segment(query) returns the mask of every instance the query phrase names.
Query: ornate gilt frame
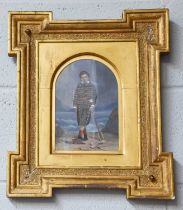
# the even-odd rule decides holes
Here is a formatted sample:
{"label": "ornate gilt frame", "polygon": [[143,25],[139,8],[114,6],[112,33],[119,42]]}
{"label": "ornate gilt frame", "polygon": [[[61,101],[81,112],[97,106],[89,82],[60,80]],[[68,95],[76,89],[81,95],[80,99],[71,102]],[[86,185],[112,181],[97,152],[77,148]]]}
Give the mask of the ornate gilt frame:
{"label": "ornate gilt frame", "polygon": [[[61,21],[52,19],[52,12],[9,12],[9,56],[17,56],[18,81],[17,116],[17,152],[9,152],[8,159],[8,169],[7,196],[12,197],[52,197],[52,188],[123,188],[127,189],[127,198],[147,198],[174,199],[173,166],[173,153],[162,152],[161,121],[160,96],[160,53],[169,52],[169,20],[168,9],[155,9],[153,10],[128,10],[124,12],[123,19],[111,20],[97,20]],[[74,59],[79,59],[81,55],[87,58],[93,56],[111,66],[110,59],[114,61],[113,69],[118,69],[113,72],[118,80],[120,95],[126,96],[125,109],[120,104],[119,115],[122,128],[124,118],[130,124],[132,120],[132,131],[128,139],[124,135],[120,135],[122,149],[116,154],[97,154],[85,153],[80,155],[73,153],[55,154],[50,147],[51,132],[40,131],[50,125],[51,119],[46,113],[51,115],[52,89],[51,82],[56,74],[59,67]],[[120,75],[118,66],[122,65],[119,52],[125,51],[132,57],[135,51],[135,56],[130,63],[123,64],[130,66],[136,58],[136,73],[131,72],[131,67]],[[47,57],[54,67],[47,68],[44,64],[46,61],[44,52],[48,53]],[[56,51],[57,47],[64,50],[65,59]],[[110,47],[111,53],[107,54],[106,47]],[[42,115],[48,116],[46,122]],[[76,51],[71,52],[74,44]],[[56,54],[49,50],[54,49]],[[133,80],[134,84],[129,83]]]}

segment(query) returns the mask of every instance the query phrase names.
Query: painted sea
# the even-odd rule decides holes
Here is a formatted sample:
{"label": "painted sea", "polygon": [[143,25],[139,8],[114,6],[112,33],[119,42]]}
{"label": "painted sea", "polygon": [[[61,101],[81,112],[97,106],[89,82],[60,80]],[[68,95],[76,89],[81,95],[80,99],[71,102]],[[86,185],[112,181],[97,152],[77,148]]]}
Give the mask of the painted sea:
{"label": "painted sea", "polygon": [[[77,123],[76,112],[72,111],[74,112],[56,112],[56,126],[57,126],[63,129],[64,131],[69,132],[69,131],[71,132],[78,131],[78,127]],[[95,112],[92,114],[90,122],[88,126],[87,127],[87,131],[90,132],[97,132],[97,128],[94,120],[94,116],[96,120],[99,128],[100,128],[101,131],[105,126],[109,118],[109,116],[111,113],[110,109],[109,111],[105,111],[103,112],[101,111]]]}

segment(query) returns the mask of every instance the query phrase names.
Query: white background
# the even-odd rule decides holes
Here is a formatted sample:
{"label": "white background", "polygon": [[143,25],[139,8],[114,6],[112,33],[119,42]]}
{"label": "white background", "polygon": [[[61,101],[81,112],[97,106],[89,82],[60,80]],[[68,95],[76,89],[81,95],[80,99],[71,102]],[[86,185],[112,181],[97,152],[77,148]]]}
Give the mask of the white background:
{"label": "white background", "polygon": [[[183,209],[183,116],[183,21],[183,0],[177,0],[107,0],[103,1],[91,0],[44,0],[0,0],[0,210],[8,210],[13,209],[26,210],[30,209],[39,210],[86,210],[133,210],[137,209],[141,210],[166,209],[170,210]],[[176,192],[176,199],[172,201],[140,200],[126,200],[125,191],[121,190],[111,190],[67,189],[55,190],[53,198],[43,199],[10,199],[6,197],[6,168],[7,150],[16,150],[16,90],[17,85],[16,68],[16,59],[8,57],[7,53],[8,33],[8,11],[26,11],[30,10],[47,11],[53,11],[54,19],[106,19],[121,18],[123,9],[165,8],[164,7],[170,8],[170,21],[171,53],[161,56],[161,80],[162,112],[163,140],[165,151],[173,151],[174,157]]]}

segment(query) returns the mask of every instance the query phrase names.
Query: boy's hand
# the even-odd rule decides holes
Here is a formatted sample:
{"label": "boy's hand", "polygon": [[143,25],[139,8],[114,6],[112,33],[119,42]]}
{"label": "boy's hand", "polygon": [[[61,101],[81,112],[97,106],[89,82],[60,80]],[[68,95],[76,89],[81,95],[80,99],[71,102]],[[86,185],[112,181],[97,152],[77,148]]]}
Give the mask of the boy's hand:
{"label": "boy's hand", "polygon": [[94,111],[95,105],[91,105],[90,107],[90,111]]}

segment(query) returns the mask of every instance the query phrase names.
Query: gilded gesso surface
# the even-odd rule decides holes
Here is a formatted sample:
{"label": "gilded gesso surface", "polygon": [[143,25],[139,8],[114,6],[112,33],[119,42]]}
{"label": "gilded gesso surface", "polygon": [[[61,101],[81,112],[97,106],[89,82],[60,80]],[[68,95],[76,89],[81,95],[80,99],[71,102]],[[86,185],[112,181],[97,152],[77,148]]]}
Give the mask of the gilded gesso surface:
{"label": "gilded gesso surface", "polygon": [[[17,134],[18,148],[17,152],[9,154],[8,180],[7,191],[8,195],[14,197],[47,197],[52,195],[52,187],[76,187],[127,188],[127,197],[174,198],[172,162],[172,153],[162,153],[161,135],[159,63],[159,52],[167,52],[169,48],[168,9],[161,10],[143,10],[125,11],[123,20],[69,21],[52,21],[51,13],[37,12],[10,12],[9,17],[9,55],[17,55],[18,81],[18,105]],[[117,153],[96,154],[54,153],[50,129],[54,129],[52,122],[54,118],[52,94],[54,94],[54,76],[60,66],[64,66],[73,59],[77,60],[78,56],[94,57],[110,66],[118,81],[119,95],[119,137],[120,147]],[[103,49],[109,47],[109,51]]]}
{"label": "gilded gesso surface", "polygon": [[[39,150],[38,155],[39,159],[38,165],[50,166],[54,166],[58,167],[63,166],[117,166],[121,167],[126,166],[128,167],[133,166],[137,167],[140,166],[140,141],[138,137],[139,133],[138,126],[138,88],[137,83],[138,67],[137,62],[138,58],[137,51],[137,42],[108,42],[100,43],[96,42],[88,43],[61,43],[38,43],[39,53],[39,111],[39,140],[38,138]],[[80,151],[78,152],[62,151],[63,155],[50,154],[49,150],[50,144],[50,137],[52,137],[51,143],[54,143],[55,126],[54,123],[55,119],[54,115],[55,111],[54,99],[51,95],[54,91],[54,85],[52,82],[55,71],[62,62],[65,67],[69,63],[64,61],[68,59],[70,63],[74,60],[84,59],[85,58],[91,59],[92,58],[105,63],[110,66],[116,76],[118,82],[119,96],[119,147],[118,151],[108,151],[104,152],[94,151]],[[52,124],[52,136],[51,133],[50,124]],[[73,155],[73,153],[78,153],[81,155]],[[87,51],[90,46],[90,52]],[[71,153],[66,155],[67,152]]]}

